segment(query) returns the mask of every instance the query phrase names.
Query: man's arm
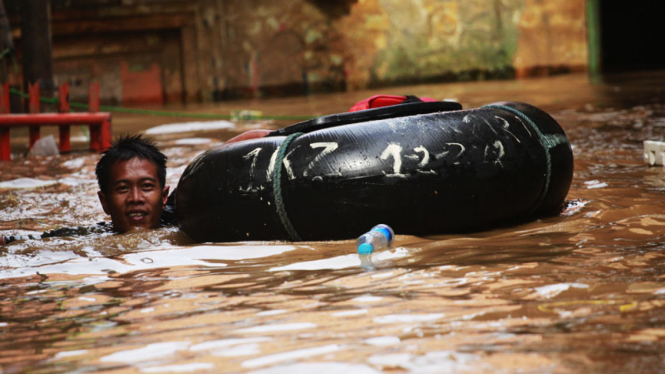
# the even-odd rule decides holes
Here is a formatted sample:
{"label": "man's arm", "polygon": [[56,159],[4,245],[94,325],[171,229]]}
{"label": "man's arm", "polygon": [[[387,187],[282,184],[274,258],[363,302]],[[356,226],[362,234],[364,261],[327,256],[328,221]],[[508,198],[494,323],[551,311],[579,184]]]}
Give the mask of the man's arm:
{"label": "man's arm", "polygon": [[35,235],[29,234],[31,235],[12,235],[8,236],[0,235],[0,245],[4,245],[9,244],[13,242],[21,240],[36,239],[41,239],[43,236],[43,234],[39,234]]}
{"label": "man's arm", "polygon": [[111,226],[105,222],[101,222],[92,226],[83,226],[71,228],[69,227],[46,231],[41,234],[19,235],[5,236],[0,234],[0,245],[5,245],[20,240],[36,240],[54,237],[67,237],[88,235],[94,233],[100,233],[111,232]]}

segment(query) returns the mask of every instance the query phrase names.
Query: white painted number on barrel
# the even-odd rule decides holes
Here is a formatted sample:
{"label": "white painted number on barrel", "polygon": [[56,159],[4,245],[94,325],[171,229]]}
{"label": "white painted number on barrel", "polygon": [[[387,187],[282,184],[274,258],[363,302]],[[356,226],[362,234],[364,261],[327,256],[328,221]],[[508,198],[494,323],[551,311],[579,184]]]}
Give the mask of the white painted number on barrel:
{"label": "white painted number on barrel", "polygon": [[494,117],[503,123],[503,126],[499,128],[511,135],[518,143],[520,143],[522,142],[518,139],[516,135],[512,133],[509,129],[509,122],[505,119],[501,117],[497,116]]}
{"label": "white painted number on barrel", "polygon": [[[453,160],[457,160],[464,153],[466,149],[465,148],[462,144],[458,143],[444,143],[448,146],[454,146],[459,147],[459,151],[458,152]],[[445,150],[445,151],[434,155],[435,159],[441,159],[448,155],[450,152],[450,150]],[[459,161],[454,161],[454,164],[459,164]]]}
{"label": "white painted number on barrel", "polygon": [[259,155],[262,149],[261,147],[255,149],[243,156],[243,158],[247,160],[251,159],[250,172],[249,171],[250,182],[247,188],[247,191],[251,190],[253,186],[252,187],[252,182],[257,161]]}
{"label": "white painted number on barrel", "polygon": [[417,153],[422,153],[423,155],[421,160],[418,165],[419,167],[423,167],[427,165],[429,163],[429,159],[430,157],[429,153],[425,147],[421,145],[415,148],[414,147],[414,152]]}
{"label": "white painted number on barrel", "polygon": [[291,150],[287,153],[286,153],[284,157],[283,162],[284,167],[287,172],[288,178],[293,181],[296,177],[290,162],[289,157],[295,150],[299,148],[299,146],[297,146]]}
{"label": "white painted number on barrel", "polygon": [[266,179],[269,183],[272,179],[272,174],[274,170],[277,157],[278,153],[279,153],[279,149],[276,149],[271,156],[269,164],[267,171],[267,175]]}
{"label": "white painted number on barrel", "polygon": [[496,153],[496,158],[493,162],[503,167],[503,165],[501,161],[501,159],[505,154],[505,152],[504,147],[500,140],[496,140],[491,146],[495,149],[493,150],[490,149],[490,145],[486,145],[484,153],[484,157],[485,161],[487,161],[487,157],[490,152],[494,153],[495,151]]}
{"label": "white painted number on barrel", "polygon": [[401,174],[402,159],[401,158],[402,147],[398,144],[394,143],[390,143],[380,156],[380,160],[386,160],[392,156],[393,160],[393,174],[386,174],[387,176],[406,177],[404,174]]}
{"label": "white painted number on barrel", "polygon": [[307,177],[309,172],[315,164],[338,148],[338,143],[334,142],[319,142],[317,143],[311,143],[310,146],[312,149],[323,148],[323,149],[306,168],[303,173],[303,176]]}
{"label": "white painted number on barrel", "polygon": [[256,166],[258,156],[263,148],[257,148],[255,149],[244,156],[242,157],[247,160],[248,160],[252,157],[252,160],[250,168],[250,174],[254,175],[253,174]]}

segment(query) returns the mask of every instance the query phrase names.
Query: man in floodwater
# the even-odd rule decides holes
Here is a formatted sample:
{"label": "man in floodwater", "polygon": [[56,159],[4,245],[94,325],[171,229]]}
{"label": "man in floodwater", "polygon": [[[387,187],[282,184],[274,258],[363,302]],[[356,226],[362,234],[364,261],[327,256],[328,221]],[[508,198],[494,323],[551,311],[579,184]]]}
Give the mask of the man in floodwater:
{"label": "man in floodwater", "polygon": [[111,216],[113,230],[120,233],[137,229],[148,229],[160,227],[162,213],[166,206],[168,197],[169,187],[165,185],[166,173],[166,156],[158,150],[152,142],[140,136],[122,136],[106,151],[96,166],[96,174],[100,190],[98,196],[104,212]]}
{"label": "man in floodwater", "polygon": [[165,185],[167,157],[159,150],[152,141],[139,135],[133,136],[124,135],[115,140],[110,148],[104,152],[96,167],[96,174],[100,190],[97,195],[105,213],[111,216],[111,226],[103,222],[91,227],[63,228],[45,232],[41,235],[13,236],[6,237],[0,234],[0,245],[23,239],[38,239],[59,236],[76,236],[110,231],[120,233],[134,230],[158,228],[163,225],[173,224],[173,209],[167,207],[169,187]]}

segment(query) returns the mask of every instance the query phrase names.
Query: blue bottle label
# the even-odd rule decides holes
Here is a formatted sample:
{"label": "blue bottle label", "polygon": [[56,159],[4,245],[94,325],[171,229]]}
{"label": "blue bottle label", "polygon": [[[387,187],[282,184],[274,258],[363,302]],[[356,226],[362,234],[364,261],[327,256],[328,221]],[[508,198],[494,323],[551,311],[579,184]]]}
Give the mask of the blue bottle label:
{"label": "blue bottle label", "polygon": [[381,232],[388,240],[389,244],[393,239],[390,230],[384,227],[378,227],[380,228],[376,228],[375,231]]}

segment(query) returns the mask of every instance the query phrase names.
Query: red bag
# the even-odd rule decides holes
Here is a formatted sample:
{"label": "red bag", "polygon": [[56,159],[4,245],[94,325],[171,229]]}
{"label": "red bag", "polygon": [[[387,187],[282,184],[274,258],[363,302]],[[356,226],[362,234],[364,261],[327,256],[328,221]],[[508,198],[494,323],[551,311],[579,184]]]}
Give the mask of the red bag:
{"label": "red bag", "polygon": [[415,96],[408,95],[404,96],[392,95],[375,95],[371,97],[356,103],[348,112],[352,112],[369,109],[383,107],[400,104],[406,103],[425,102],[434,102],[438,100],[426,97],[419,98]]}

